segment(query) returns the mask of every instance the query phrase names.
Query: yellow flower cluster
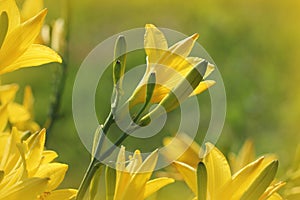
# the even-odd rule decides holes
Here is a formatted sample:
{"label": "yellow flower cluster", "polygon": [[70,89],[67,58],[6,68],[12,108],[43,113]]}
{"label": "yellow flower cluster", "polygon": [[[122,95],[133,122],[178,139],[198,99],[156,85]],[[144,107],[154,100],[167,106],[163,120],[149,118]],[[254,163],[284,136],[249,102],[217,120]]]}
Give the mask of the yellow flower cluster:
{"label": "yellow flower cluster", "polygon": [[[53,162],[57,156],[56,152],[44,149],[46,130],[40,130],[40,126],[33,120],[33,106],[34,100],[30,86],[25,88],[23,103],[19,104],[14,101],[18,88],[18,84],[0,85],[0,200],[14,200],[18,199],[31,200],[65,200],[75,198],[77,191],[72,189],[65,189],[55,190],[63,180],[68,167],[64,164]],[[48,47],[34,43],[40,33],[47,10],[37,11],[36,14],[29,16],[28,10],[30,2],[25,3],[24,18],[21,19],[19,10],[16,4],[15,0],[0,0],[0,74],[2,74],[26,67],[42,65],[51,62],[63,62],[58,54]]]}

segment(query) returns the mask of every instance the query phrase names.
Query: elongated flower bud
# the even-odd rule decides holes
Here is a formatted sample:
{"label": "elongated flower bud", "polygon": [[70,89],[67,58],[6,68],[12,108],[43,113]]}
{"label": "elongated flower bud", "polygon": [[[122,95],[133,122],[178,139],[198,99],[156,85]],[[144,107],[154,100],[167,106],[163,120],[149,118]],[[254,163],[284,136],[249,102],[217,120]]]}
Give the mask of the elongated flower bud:
{"label": "elongated flower bud", "polygon": [[120,35],[117,39],[115,45],[114,59],[113,68],[113,81],[115,86],[119,85],[118,86],[118,89],[121,89],[122,83],[122,78],[124,74],[125,70],[126,58],[126,41],[124,36]]}
{"label": "elongated flower bud", "polygon": [[207,192],[207,170],[205,164],[202,162],[201,161],[198,165],[197,172],[197,178],[198,192],[197,190],[198,196],[198,200],[206,200]]}

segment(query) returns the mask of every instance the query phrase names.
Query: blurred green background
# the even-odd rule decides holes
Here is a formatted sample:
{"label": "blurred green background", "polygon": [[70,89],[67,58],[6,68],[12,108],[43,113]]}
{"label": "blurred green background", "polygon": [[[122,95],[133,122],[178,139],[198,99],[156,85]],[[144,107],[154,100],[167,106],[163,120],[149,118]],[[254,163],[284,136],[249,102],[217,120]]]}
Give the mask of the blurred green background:
{"label": "blurred green background", "polygon": [[[86,1],[72,0],[71,5],[70,34],[70,58],[66,86],[62,104],[61,117],[57,120],[48,136],[47,148],[56,150],[59,154],[58,160],[69,164],[69,170],[62,187],[77,187],[89,162],[89,154],[82,144],[75,129],[72,114],[72,88],[76,73],[81,63],[87,55],[96,45],[110,36],[126,30],[143,26],[147,23],[152,23],[160,27],[166,27],[189,35],[196,32],[200,34],[198,41],[211,55],[222,74],[227,94],[227,116],[224,129],[217,145],[225,154],[231,151],[237,151],[246,138],[252,138],[255,142],[258,154],[273,152],[279,155],[281,173],[284,173],[292,159],[295,148],[299,141],[300,97],[299,85],[300,81],[300,74],[298,70],[300,63],[300,26],[299,22],[300,14],[300,2],[293,0],[280,1],[268,0],[261,1],[257,0],[248,1],[230,0],[192,0],[188,1],[172,0],[148,1],[142,0],[122,1],[84,0]],[[53,83],[51,74],[55,71],[56,65],[50,64],[44,67],[25,69],[3,76],[2,84],[15,82],[21,84],[20,98],[24,85],[31,85],[36,99],[35,106],[37,122],[44,124],[48,110]],[[64,1],[52,0],[46,0],[45,5],[48,9],[47,23],[51,22],[62,15]],[[108,106],[110,97],[106,95],[99,103],[98,108],[99,120],[103,121],[109,110]],[[111,89],[110,70],[100,87],[109,93]],[[128,61],[130,66],[134,66],[135,62],[140,63],[144,62],[144,56],[137,56]],[[183,183],[177,183],[161,191],[159,195],[163,195],[174,187],[182,188]],[[204,106],[207,99],[204,94],[201,100]],[[181,199],[175,195],[172,199]],[[186,194],[188,190],[180,189]]]}

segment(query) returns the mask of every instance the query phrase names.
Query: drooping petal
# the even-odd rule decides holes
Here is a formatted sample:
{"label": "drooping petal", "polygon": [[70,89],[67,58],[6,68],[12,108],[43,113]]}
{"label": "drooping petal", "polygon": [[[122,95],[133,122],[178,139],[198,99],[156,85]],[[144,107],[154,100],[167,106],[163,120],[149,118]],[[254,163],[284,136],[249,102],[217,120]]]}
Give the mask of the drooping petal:
{"label": "drooping petal", "polygon": [[145,193],[144,194],[144,198],[147,198],[148,197],[159,190],[163,187],[174,182],[174,179],[170,178],[162,177],[163,178],[158,178],[147,182],[146,185]]}

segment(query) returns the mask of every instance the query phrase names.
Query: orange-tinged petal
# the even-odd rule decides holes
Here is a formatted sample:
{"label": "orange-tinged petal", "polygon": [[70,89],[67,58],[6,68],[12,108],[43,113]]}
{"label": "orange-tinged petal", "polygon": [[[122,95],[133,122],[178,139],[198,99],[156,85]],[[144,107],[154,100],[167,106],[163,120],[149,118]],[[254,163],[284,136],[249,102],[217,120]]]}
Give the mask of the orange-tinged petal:
{"label": "orange-tinged petal", "polygon": [[9,33],[4,41],[0,51],[0,74],[2,74],[2,70],[9,66],[11,64],[28,49],[35,39],[40,32],[45,17],[47,13],[46,9],[42,10],[39,14],[23,23],[19,26],[18,26],[10,33]]}

